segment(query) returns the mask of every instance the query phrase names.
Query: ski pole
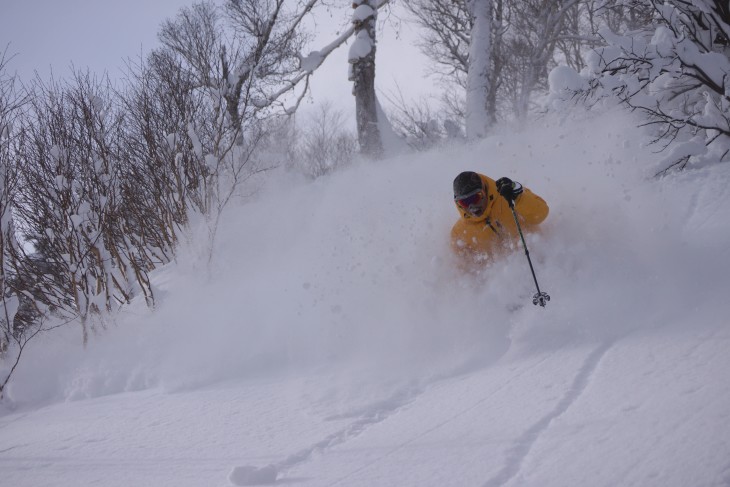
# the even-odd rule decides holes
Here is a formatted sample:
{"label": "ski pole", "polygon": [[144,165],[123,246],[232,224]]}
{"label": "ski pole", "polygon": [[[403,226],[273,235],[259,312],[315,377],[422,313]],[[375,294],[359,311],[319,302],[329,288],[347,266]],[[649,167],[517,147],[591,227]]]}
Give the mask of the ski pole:
{"label": "ski pole", "polygon": [[545,307],[547,302],[550,301],[550,296],[545,292],[541,292],[539,286],[534,269],[529,253],[518,218],[514,205],[514,201],[508,198],[508,202],[514,218],[530,268],[536,286],[537,292],[533,297],[533,304]]}

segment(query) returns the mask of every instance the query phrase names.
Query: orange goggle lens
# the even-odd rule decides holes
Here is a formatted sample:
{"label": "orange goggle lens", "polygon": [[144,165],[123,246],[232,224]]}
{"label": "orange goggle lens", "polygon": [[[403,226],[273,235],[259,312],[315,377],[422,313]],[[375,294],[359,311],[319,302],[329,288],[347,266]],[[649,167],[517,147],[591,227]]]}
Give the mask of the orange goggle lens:
{"label": "orange goggle lens", "polygon": [[466,210],[473,206],[478,206],[484,201],[485,197],[483,190],[479,189],[474,192],[464,196],[454,199],[458,206]]}

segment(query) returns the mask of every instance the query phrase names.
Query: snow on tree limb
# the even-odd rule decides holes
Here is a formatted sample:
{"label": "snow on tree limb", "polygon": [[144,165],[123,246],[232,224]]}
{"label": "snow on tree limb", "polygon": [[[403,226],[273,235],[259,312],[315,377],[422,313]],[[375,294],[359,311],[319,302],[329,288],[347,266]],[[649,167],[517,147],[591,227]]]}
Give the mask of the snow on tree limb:
{"label": "snow on tree limb", "polygon": [[[573,91],[593,103],[604,102],[617,97],[620,103],[645,115],[648,120],[642,125],[654,131],[654,142],[669,151],[658,174],[664,174],[668,169],[681,168],[694,163],[700,164],[727,160],[730,152],[730,58],[726,34],[730,29],[730,11],[718,2],[706,0],[660,2],[651,0],[657,24],[639,30],[622,34],[605,29],[599,33],[605,40],[607,45],[596,49],[589,59],[588,71],[582,74],[590,88]],[[568,81],[569,77],[563,74],[554,78]],[[572,81],[573,88],[580,84]]]}

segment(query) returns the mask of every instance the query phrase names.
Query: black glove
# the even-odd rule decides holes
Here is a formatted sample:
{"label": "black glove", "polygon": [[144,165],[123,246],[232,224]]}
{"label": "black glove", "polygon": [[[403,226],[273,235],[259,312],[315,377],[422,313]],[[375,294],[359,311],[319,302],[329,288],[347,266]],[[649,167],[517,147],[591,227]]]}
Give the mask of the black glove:
{"label": "black glove", "polygon": [[497,188],[500,195],[506,199],[510,203],[514,201],[523,191],[522,185],[520,183],[512,181],[512,180],[506,177],[502,177],[496,181]]}

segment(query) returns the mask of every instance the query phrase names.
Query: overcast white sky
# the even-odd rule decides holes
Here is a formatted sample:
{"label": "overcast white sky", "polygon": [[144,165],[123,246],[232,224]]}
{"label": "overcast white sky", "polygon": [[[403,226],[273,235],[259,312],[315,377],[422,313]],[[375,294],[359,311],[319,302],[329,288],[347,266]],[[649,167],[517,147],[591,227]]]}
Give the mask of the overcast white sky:
{"label": "overcast white sky", "polygon": [[[0,49],[9,44],[9,54],[14,55],[9,67],[25,80],[30,79],[36,71],[45,79],[53,72],[56,77],[67,76],[72,63],[79,68],[89,67],[94,72],[107,72],[113,77],[120,76],[125,59],[134,58],[157,45],[157,32],[162,20],[174,16],[180,7],[192,4],[192,0],[0,0]],[[394,22],[388,21],[380,32],[376,79],[376,86],[381,92],[392,93],[398,85],[408,96],[413,98],[433,91],[430,80],[424,78],[424,58],[413,45],[416,28],[402,22],[396,35]],[[314,101],[330,100],[341,108],[354,110],[354,101],[351,95],[351,83],[347,81],[346,46],[331,55],[313,78],[311,88]],[[350,12],[346,9],[328,15],[320,15],[317,23],[321,41],[317,41],[313,49],[322,47],[330,42],[333,34],[348,18]],[[347,0],[341,0],[346,6],[351,3]]]}
{"label": "overcast white sky", "polygon": [[161,22],[167,17],[173,16],[180,7],[191,2],[184,0],[0,0],[0,45],[4,46],[10,43],[9,52],[17,55],[10,66],[24,79],[31,77],[36,69],[44,78],[53,66],[54,73],[61,76],[66,75],[72,62],[79,67],[89,67],[94,71],[107,71],[113,76],[117,75],[124,58],[134,57],[143,49],[147,50],[156,44],[156,33]]}

